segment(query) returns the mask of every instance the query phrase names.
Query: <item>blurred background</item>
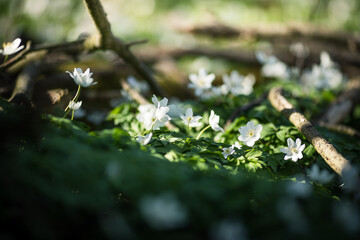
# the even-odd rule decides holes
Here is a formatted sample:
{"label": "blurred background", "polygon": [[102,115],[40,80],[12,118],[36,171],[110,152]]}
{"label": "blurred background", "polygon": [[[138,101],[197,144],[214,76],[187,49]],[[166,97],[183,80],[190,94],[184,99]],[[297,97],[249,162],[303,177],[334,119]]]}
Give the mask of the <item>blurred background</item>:
{"label": "blurred background", "polygon": [[[187,88],[189,74],[197,72],[199,68],[204,68],[216,74],[215,86],[221,84],[221,76],[235,69],[242,74],[254,74],[256,78],[256,86],[265,81],[261,75],[261,65],[255,56],[256,51],[261,50],[271,53],[290,66],[295,66],[301,70],[319,63],[321,51],[327,51],[332,59],[340,66],[346,77],[359,75],[360,59],[358,55],[359,39],[353,42],[347,39],[349,33],[357,34],[360,27],[360,0],[245,0],[241,1],[229,0],[184,0],[180,1],[166,0],[101,0],[114,34],[126,42],[141,40],[147,40],[146,44],[139,44],[131,48],[135,55],[148,66],[167,95],[182,99],[194,98],[193,92]],[[40,66],[36,82],[33,101],[42,111],[60,114],[76,90],[76,86],[65,71],[72,71],[75,67],[90,68],[99,84],[83,91],[82,97],[88,104],[84,105],[88,112],[95,112],[98,119],[104,119],[106,112],[125,100],[118,80],[133,76],[140,80],[135,71],[110,51],[81,52],[70,54],[65,51],[56,51],[43,56],[34,57]],[[82,1],[66,0],[0,0],[0,41],[7,42],[19,37],[25,42],[31,40],[33,46],[41,44],[56,44],[76,40],[85,34],[92,35],[96,33],[96,28]],[[8,75],[2,75],[0,81],[0,95],[6,98],[10,97],[16,78],[27,63],[11,68]],[[290,26],[299,26],[306,34],[301,38]],[[300,50],[293,51],[292,46],[299,46]],[[151,92],[143,93],[147,97],[151,97]],[[312,37],[320,31],[320,37]]]}
{"label": "blurred background", "polygon": [[[153,42],[165,44],[182,44],[183,39],[173,27],[180,24],[200,24],[218,22],[231,26],[245,26],[268,23],[281,23],[298,22],[315,24],[324,28],[341,29],[357,32],[360,27],[360,19],[358,14],[360,10],[360,2],[356,0],[304,0],[300,1],[290,0],[244,0],[240,1],[230,0],[184,0],[180,1],[164,0],[102,0],[103,4],[115,34],[124,38],[146,38]],[[0,0],[0,21],[1,41],[9,41],[20,35],[24,35],[41,42],[55,42],[63,40],[74,40],[83,32],[91,33],[95,31],[94,26],[81,1],[65,0]]]}

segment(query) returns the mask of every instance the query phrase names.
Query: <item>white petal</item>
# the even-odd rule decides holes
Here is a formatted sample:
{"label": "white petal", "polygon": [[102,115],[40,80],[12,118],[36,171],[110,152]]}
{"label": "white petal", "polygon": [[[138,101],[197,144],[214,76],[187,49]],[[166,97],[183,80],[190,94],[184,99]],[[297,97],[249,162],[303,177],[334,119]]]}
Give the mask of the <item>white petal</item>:
{"label": "white petal", "polygon": [[290,138],[288,138],[287,140],[287,144],[290,148],[291,147],[294,145],[294,141]]}
{"label": "white petal", "polygon": [[256,142],[252,139],[249,139],[246,143],[247,146],[252,147],[255,143]]}
{"label": "white petal", "polygon": [[186,117],[192,117],[193,116],[193,112],[192,108],[187,108],[186,113]]}
{"label": "white petal", "polygon": [[305,144],[304,144],[300,146],[298,150],[301,152],[304,150],[305,146]]}
{"label": "white petal", "polygon": [[291,154],[289,148],[281,148],[280,151],[286,154]]}
{"label": "white petal", "polygon": [[18,47],[20,45],[21,41],[21,39],[20,38],[16,38],[11,44],[14,49]]}

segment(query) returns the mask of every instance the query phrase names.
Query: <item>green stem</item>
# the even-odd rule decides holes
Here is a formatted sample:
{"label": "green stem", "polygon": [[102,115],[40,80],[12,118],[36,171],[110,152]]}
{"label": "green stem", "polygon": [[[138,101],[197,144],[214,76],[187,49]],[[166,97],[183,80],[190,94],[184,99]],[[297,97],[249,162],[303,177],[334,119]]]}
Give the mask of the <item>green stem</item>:
{"label": "green stem", "polygon": [[157,120],[153,121],[153,122],[150,129],[145,131],[142,135],[142,136],[146,136],[144,135],[148,133],[148,132],[152,132],[154,130],[152,129],[156,121]]}
{"label": "green stem", "polygon": [[209,128],[212,126],[210,125],[209,125],[203,129],[198,135],[196,138],[197,141],[203,133]]}
{"label": "green stem", "polygon": [[66,111],[65,115],[62,117],[64,118],[69,114],[70,110],[69,110],[67,111]]}
{"label": "green stem", "polygon": [[[76,93],[72,101],[70,102],[76,102],[78,99],[80,93],[81,87],[81,85],[78,85],[78,88]],[[68,105],[65,110],[66,112],[68,110],[69,106],[70,105]]]}
{"label": "green stem", "polygon": [[5,55],[5,58],[3,63],[4,65],[7,60],[9,55]]}
{"label": "green stem", "polygon": [[76,111],[73,109],[72,111],[72,115],[71,119],[72,121],[74,117],[74,113]]}
{"label": "green stem", "polygon": [[188,122],[187,129],[187,135],[191,134],[190,133],[190,127]]}

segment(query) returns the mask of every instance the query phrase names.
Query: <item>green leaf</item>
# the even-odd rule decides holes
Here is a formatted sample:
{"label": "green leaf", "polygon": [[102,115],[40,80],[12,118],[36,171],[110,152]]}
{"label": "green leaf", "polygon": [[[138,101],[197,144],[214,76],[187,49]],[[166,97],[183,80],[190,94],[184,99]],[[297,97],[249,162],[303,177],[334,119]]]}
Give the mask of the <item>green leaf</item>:
{"label": "green leaf", "polygon": [[261,150],[255,149],[251,149],[250,151],[245,154],[245,157],[249,159],[251,159],[256,158],[261,156],[263,152]]}

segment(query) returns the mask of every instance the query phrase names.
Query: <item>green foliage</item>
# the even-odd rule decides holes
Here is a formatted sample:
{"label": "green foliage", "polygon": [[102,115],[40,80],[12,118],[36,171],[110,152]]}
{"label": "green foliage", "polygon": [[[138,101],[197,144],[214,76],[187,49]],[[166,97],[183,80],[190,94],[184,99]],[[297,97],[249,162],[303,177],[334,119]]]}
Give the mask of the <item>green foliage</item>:
{"label": "green foliage", "polygon": [[[199,140],[195,139],[199,129],[186,133],[186,126],[180,121],[174,121],[178,127],[173,131],[156,129],[149,144],[142,146],[134,138],[144,132],[143,126],[136,119],[137,105],[133,103],[124,103],[112,110],[107,118],[115,124],[111,128],[93,131],[83,123],[46,115],[41,118],[34,112],[22,107],[13,106],[1,99],[1,125],[4,135],[1,154],[0,175],[2,194],[0,203],[4,225],[2,231],[6,235],[17,237],[51,238],[56,239],[79,237],[122,239],[144,238],[165,239],[172,237],[182,239],[210,238],[215,235],[223,236],[222,227],[241,229],[239,237],[254,239],[323,238],[354,238],[358,232],[348,228],[340,217],[343,207],[359,214],[358,208],[351,202],[351,195],[339,187],[343,180],[335,177],[330,183],[320,184],[311,180],[307,172],[315,162],[323,169],[331,170],[315,150],[288,121],[282,117],[265,101],[240,116],[227,127],[224,133],[215,133],[209,128]],[[259,94],[255,92],[253,96],[247,97],[211,100],[196,103],[192,101],[184,103],[194,108],[207,124],[210,105],[221,118],[220,125],[224,124],[232,109],[243,105]],[[253,147],[243,146],[225,159],[221,150],[235,143],[239,135],[238,129],[251,120],[263,126],[260,138]],[[321,133],[356,166],[360,152],[359,140],[320,128]],[[279,150],[286,146],[286,138],[300,138],[306,145],[303,158],[296,163],[284,160],[284,154]],[[170,210],[165,208],[156,212],[156,204],[164,199],[171,204]],[[174,217],[172,226],[161,222],[161,214]],[[176,222],[176,209],[180,209],[185,220]],[[327,97],[313,94],[313,101],[328,101]],[[303,98],[299,97],[294,103],[301,107]],[[18,229],[15,233],[11,229],[15,224]],[[11,132],[5,131],[6,125]]]}

